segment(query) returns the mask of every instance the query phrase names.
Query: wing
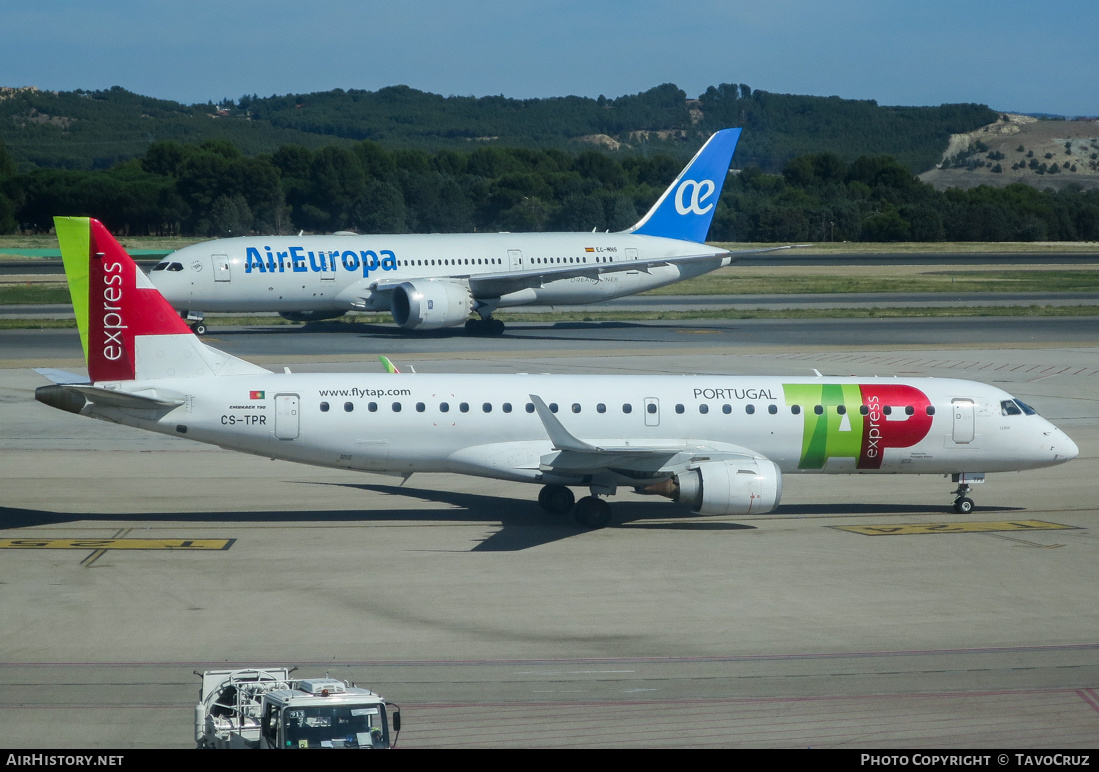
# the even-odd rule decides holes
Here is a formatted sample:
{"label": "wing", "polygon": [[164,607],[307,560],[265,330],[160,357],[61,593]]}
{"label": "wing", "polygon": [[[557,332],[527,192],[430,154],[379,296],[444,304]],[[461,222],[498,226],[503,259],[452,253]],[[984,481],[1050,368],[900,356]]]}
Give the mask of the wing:
{"label": "wing", "polygon": [[[602,275],[631,271],[647,272],[659,266],[718,259],[735,259],[742,255],[763,253],[791,249],[797,244],[732,252],[717,250],[695,255],[687,255],[606,263],[570,265],[558,267],[471,274],[467,273],[458,273],[437,277],[468,282],[474,298],[493,298],[528,288],[539,288],[550,282],[577,277],[597,278]],[[364,299],[373,292],[386,292],[403,283],[407,279],[381,279],[360,286],[360,293]]]}
{"label": "wing", "polygon": [[749,459],[755,460],[763,458],[746,448],[726,443],[688,440],[653,443],[649,442],[614,445],[595,445],[576,438],[565,428],[542,399],[534,394],[529,396],[553,446],[553,452],[541,456],[539,466],[540,472],[572,479],[582,477],[594,480],[604,479],[610,484],[643,484],[669,478],[691,466],[710,461]]}

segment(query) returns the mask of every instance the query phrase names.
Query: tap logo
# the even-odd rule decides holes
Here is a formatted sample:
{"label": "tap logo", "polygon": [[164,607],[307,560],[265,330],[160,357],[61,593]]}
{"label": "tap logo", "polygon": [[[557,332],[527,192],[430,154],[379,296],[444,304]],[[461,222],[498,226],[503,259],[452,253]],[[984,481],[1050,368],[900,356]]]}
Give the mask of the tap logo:
{"label": "tap logo", "polygon": [[[675,201],[676,210],[681,215],[686,215],[692,213],[698,215],[703,215],[711,210],[715,205],[711,202],[703,208],[700,204],[713,195],[716,187],[714,182],[707,179],[700,182],[695,180],[688,179],[683,181],[676,190]],[[691,200],[686,204],[684,198],[689,195]]]}
{"label": "tap logo", "polygon": [[886,448],[910,448],[928,435],[933,419],[927,409],[931,403],[923,392],[913,387],[899,384],[784,384],[786,404],[800,406],[804,422],[803,441],[798,469],[822,469],[830,458],[855,458],[857,469],[880,469]]}

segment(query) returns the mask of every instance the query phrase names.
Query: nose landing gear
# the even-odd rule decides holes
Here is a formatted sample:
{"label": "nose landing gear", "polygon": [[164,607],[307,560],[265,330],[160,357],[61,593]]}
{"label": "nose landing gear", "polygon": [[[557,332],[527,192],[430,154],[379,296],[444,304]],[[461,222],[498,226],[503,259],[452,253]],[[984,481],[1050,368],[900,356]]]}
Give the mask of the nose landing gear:
{"label": "nose landing gear", "polygon": [[983,483],[985,477],[984,473],[959,473],[951,476],[953,482],[958,483],[958,487],[954,491],[955,498],[953,504],[955,512],[959,514],[968,514],[974,510],[974,502],[969,496],[971,489],[971,484]]}

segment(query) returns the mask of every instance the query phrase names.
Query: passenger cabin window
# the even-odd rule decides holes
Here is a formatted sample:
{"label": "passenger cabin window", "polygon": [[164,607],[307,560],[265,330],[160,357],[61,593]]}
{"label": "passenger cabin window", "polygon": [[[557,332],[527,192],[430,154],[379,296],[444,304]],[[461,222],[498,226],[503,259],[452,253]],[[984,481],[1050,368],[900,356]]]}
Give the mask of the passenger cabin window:
{"label": "passenger cabin window", "polygon": [[632,412],[632,406],[628,403],[624,403],[622,406],[622,411],[624,414],[628,414]]}
{"label": "passenger cabin window", "polygon": [[598,403],[596,407],[597,412],[601,414],[606,412],[606,405],[603,403]]}
{"label": "passenger cabin window", "polygon": [[791,406],[791,413],[795,415],[797,415],[801,413],[801,408],[800,406],[795,404]]}
{"label": "passenger cabin window", "polygon": [[464,402],[460,403],[459,408],[460,412],[465,413],[469,412],[469,404]]}
{"label": "passenger cabin window", "polygon": [[[745,404],[745,413],[749,415],[754,414],[755,410],[755,406],[752,404]],[[731,413],[731,407],[727,405],[725,407],[730,409],[724,411],[727,413]]]}
{"label": "passenger cabin window", "polygon": [[320,404],[320,408],[321,412],[328,412],[330,408],[329,403],[327,402],[321,402]]}
{"label": "passenger cabin window", "polygon": [[351,402],[345,402],[343,407],[344,407],[345,412],[352,412],[354,409],[354,404]]}
{"label": "passenger cabin window", "polygon": [[378,408],[378,404],[375,402],[369,402],[367,408],[369,412],[377,412]]}

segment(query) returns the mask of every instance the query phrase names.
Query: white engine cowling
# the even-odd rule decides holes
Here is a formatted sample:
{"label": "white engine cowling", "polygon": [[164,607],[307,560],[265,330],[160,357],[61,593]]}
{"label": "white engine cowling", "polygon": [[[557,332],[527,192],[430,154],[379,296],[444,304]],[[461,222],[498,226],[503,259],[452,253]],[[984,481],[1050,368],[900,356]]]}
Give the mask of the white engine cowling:
{"label": "white engine cowling", "polygon": [[473,299],[468,285],[460,282],[437,280],[404,281],[392,290],[391,313],[396,323],[404,329],[413,330],[419,329],[426,330],[455,326],[463,323],[472,312]]}
{"label": "white engine cowling", "polygon": [[775,464],[766,458],[704,462],[676,476],[675,480],[679,489],[677,501],[690,507],[696,513],[708,515],[742,515],[767,513],[777,507],[781,496],[781,472]]}

